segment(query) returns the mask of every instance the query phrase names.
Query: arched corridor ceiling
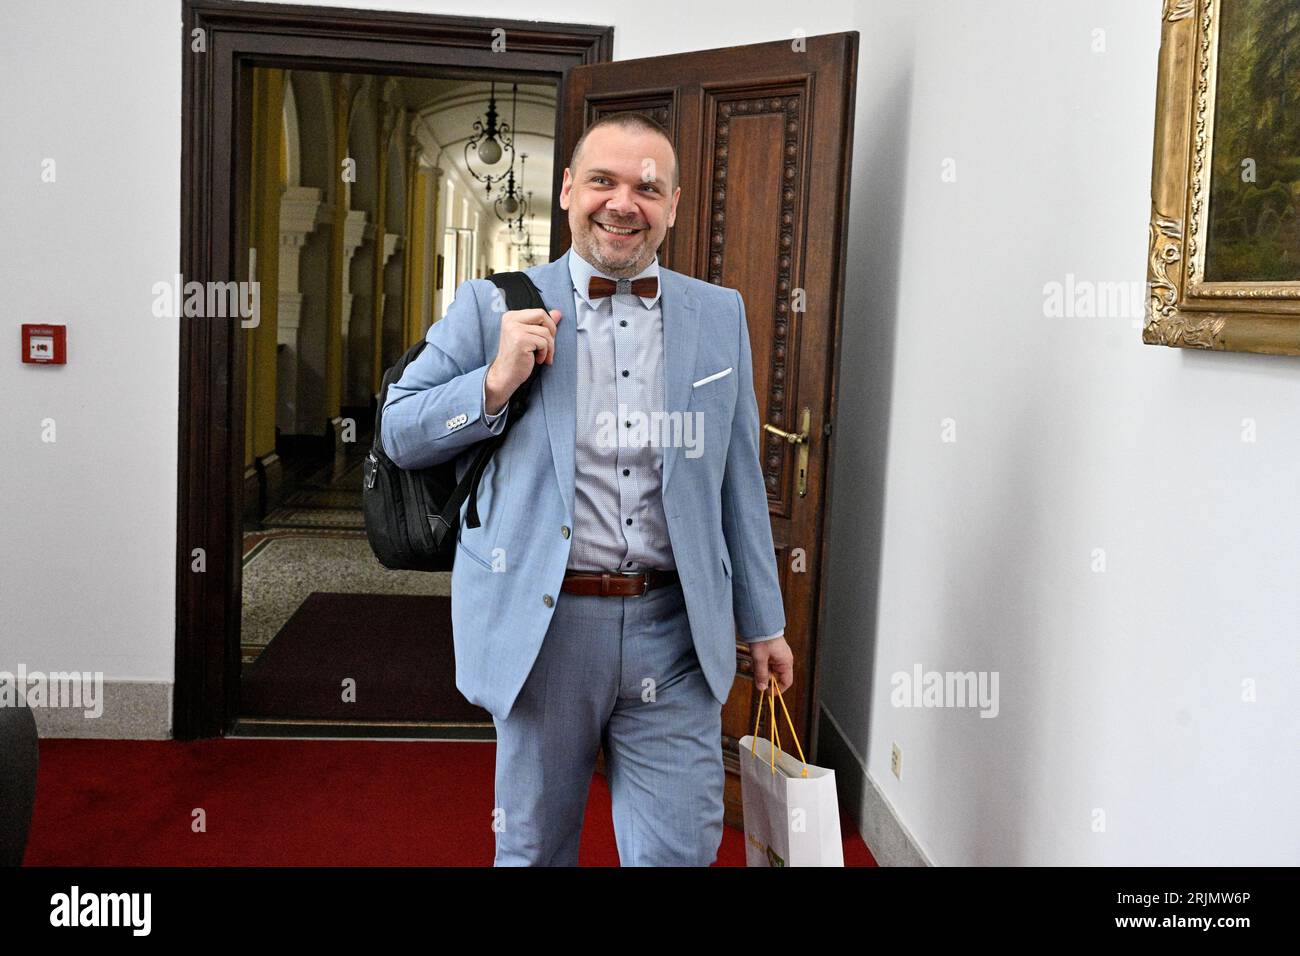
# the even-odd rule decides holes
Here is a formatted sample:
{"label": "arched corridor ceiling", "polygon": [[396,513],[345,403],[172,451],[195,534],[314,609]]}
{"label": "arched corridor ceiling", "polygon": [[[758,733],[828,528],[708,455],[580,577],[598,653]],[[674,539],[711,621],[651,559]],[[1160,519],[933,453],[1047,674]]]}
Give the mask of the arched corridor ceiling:
{"label": "arched corridor ceiling", "polygon": [[[474,120],[484,122],[490,93],[490,82],[402,77],[397,80],[397,102],[411,110],[419,119],[418,134],[423,145],[426,161],[446,169],[454,166],[468,182],[474,182],[477,198],[484,200],[483,184],[474,181],[466,168],[465,143],[475,135]],[[554,171],[555,87],[543,85],[519,83],[516,112],[510,81],[496,81],[498,123],[513,125],[517,180],[520,167],[519,156],[527,152],[523,189],[532,192],[532,220],[534,236],[544,246],[549,242],[552,181]],[[484,167],[471,151],[472,162],[478,172],[504,173],[510,162],[509,152],[494,167]],[[500,187],[494,183],[492,195],[495,199]]]}

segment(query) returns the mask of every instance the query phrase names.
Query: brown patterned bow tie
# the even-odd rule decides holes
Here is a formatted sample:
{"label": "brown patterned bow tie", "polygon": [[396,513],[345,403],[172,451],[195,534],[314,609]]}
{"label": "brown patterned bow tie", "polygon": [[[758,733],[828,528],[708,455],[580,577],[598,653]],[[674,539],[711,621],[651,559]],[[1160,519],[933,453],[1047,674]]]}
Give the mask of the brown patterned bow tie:
{"label": "brown patterned bow tie", "polygon": [[613,295],[617,293],[629,293],[643,297],[652,298],[657,294],[658,284],[657,277],[649,276],[632,280],[625,278],[616,281],[600,276],[592,276],[590,280],[588,298],[592,300]]}

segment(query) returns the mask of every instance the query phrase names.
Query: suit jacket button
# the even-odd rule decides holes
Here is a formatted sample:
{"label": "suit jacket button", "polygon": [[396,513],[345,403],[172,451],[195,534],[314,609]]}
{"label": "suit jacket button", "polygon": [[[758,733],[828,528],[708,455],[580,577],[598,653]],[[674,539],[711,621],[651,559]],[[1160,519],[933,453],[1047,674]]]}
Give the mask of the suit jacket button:
{"label": "suit jacket button", "polygon": [[552,596],[546,593],[543,597],[543,602],[546,607],[552,607],[554,602]]}
{"label": "suit jacket button", "polygon": [[570,528],[567,526],[561,526],[561,532],[562,536],[567,540],[570,536]]}

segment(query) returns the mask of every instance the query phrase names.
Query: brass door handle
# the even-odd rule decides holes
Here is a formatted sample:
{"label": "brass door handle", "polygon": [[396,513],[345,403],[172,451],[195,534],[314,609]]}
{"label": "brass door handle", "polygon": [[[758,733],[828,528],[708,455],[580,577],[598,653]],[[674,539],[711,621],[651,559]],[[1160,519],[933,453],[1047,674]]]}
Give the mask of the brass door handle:
{"label": "brass door handle", "polygon": [[810,408],[806,407],[802,410],[801,421],[801,431],[797,433],[787,432],[769,423],[764,424],[763,429],[784,439],[787,443],[798,446],[797,460],[798,476],[797,480],[799,497],[805,497],[807,493],[807,482],[810,416]]}
{"label": "brass door handle", "polygon": [[808,437],[808,433],[806,429],[802,432],[798,434],[787,432],[770,424],[764,424],[764,429],[783,438],[792,444],[801,444],[806,442]]}

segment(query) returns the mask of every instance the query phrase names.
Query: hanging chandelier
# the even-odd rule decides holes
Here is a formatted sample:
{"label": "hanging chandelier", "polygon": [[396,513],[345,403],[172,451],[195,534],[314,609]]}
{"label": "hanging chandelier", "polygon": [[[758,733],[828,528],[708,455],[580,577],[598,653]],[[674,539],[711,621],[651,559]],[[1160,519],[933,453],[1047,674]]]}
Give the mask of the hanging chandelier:
{"label": "hanging chandelier", "polygon": [[[515,183],[513,164],[507,175],[505,190],[497,198],[494,203],[494,211],[498,219],[508,224],[515,218],[517,226],[522,226],[524,216],[529,210],[529,199],[524,197],[523,188],[527,153],[521,153],[521,166],[518,187]],[[527,197],[532,197],[530,191]]]}
{"label": "hanging chandelier", "polygon": [[[521,214],[518,221],[511,223],[508,231],[509,241],[518,251],[519,260],[529,266],[537,264],[538,257],[533,234],[533,216],[530,210],[528,214],[529,222],[526,227],[523,223]],[[530,206],[531,194],[530,190],[526,201]]]}
{"label": "hanging chandelier", "polygon": [[[511,243],[519,248],[531,243],[532,222],[531,201],[532,192],[528,191],[527,198],[522,200],[521,209],[518,219],[507,223],[509,227],[508,233]],[[524,210],[528,210],[529,224],[526,228],[523,222]]]}
{"label": "hanging chandelier", "polygon": [[[474,179],[484,183],[486,197],[491,198],[493,184],[513,175],[514,146],[513,141],[514,119],[517,114],[517,83],[513,87],[514,104],[511,124],[498,124],[495,94],[495,81],[491,85],[489,102],[484,121],[476,119],[473,124],[476,134],[466,141],[464,152],[466,169]],[[489,167],[498,165],[508,150],[511,157],[509,169],[500,175],[482,174],[476,172],[470,161],[471,149],[482,164]]]}

